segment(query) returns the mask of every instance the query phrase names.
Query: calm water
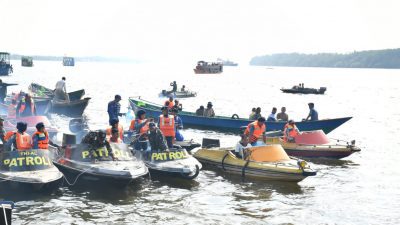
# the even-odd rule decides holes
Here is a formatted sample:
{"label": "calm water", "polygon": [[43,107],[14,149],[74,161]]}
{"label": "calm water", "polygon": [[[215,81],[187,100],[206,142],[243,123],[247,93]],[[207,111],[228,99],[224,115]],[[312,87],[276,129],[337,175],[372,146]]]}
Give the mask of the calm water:
{"label": "calm water", "polygon": [[[219,75],[194,75],[191,65],[144,65],[109,63],[89,63],[77,62],[76,67],[63,67],[60,62],[50,62],[36,61],[33,68],[19,67],[20,61],[13,61],[15,74],[2,80],[6,82],[18,82],[21,86],[9,88],[11,92],[27,87],[32,80],[52,88],[62,75],[67,77],[67,87],[70,91],[83,88],[92,99],[86,111],[91,129],[104,128],[107,124],[106,106],[116,93],[123,95],[123,111],[127,110],[129,96],[137,96],[160,103],[164,101],[157,96],[162,89],[169,89],[169,83],[175,79],[179,86],[183,85],[199,94],[196,98],[181,100],[185,110],[192,111],[212,100],[217,115],[231,115],[235,113],[242,117],[247,117],[252,107],[261,106],[263,115],[267,115],[273,107],[287,106],[289,117],[298,120],[307,116],[308,111],[307,102],[314,102],[321,118],[351,116],[355,117],[328,135],[332,138],[350,140],[355,139],[362,151],[342,160],[321,160],[312,162],[312,167],[318,171],[317,176],[308,178],[297,184],[281,182],[249,181],[242,182],[239,177],[226,175],[218,171],[203,170],[195,181],[167,178],[160,180],[143,179],[141,183],[129,187],[124,190],[86,188],[82,187],[62,188],[50,196],[21,193],[11,199],[15,201],[14,224],[82,224],[105,223],[130,224],[327,224],[400,224],[400,173],[398,168],[400,120],[400,88],[400,70],[302,68],[226,67],[224,73]],[[184,129],[185,138],[199,141],[206,136],[220,138],[222,146],[233,146],[239,138],[231,134],[191,129]],[[279,89],[299,83],[312,87],[327,86],[327,92],[324,96],[282,94]],[[68,118],[55,116],[53,120],[63,129],[68,122]]]}

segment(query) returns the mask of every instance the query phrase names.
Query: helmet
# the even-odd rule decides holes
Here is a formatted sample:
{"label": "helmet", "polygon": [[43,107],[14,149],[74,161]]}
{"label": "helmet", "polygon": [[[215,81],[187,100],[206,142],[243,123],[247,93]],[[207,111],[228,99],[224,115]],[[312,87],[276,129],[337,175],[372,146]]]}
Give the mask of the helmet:
{"label": "helmet", "polygon": [[42,128],[46,127],[45,126],[43,122],[40,122],[36,124],[36,129],[39,130]]}
{"label": "helmet", "polygon": [[16,127],[19,132],[25,132],[27,128],[27,123],[23,122],[18,122]]}
{"label": "helmet", "polygon": [[139,110],[136,115],[137,119],[140,119],[141,115],[145,114],[147,113],[143,110]]}

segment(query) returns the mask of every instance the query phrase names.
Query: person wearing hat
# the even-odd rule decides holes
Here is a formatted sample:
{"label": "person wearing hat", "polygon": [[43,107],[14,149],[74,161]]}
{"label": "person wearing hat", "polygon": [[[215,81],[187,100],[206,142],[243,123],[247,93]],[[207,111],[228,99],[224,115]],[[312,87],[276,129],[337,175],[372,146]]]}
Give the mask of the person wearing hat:
{"label": "person wearing hat", "polygon": [[314,108],[314,103],[308,103],[308,104],[310,111],[306,119],[304,120],[317,121],[318,119],[318,113]]}
{"label": "person wearing hat", "polygon": [[1,116],[0,119],[0,139],[4,145],[6,141],[5,140],[5,136],[6,132],[4,128],[4,124],[3,122],[4,120]]}
{"label": "person wearing hat", "polygon": [[116,96],[115,94],[114,100],[109,102],[107,111],[109,116],[109,124],[111,125],[112,118],[113,119],[118,119],[119,116],[123,116],[125,114],[121,113],[120,114],[120,110],[121,106],[119,102],[121,101],[121,96],[117,94]]}
{"label": "person wearing hat", "polygon": [[124,131],[123,126],[119,123],[119,119],[118,118],[114,118],[112,120],[111,118],[110,124],[112,126],[110,126],[106,129],[106,133],[107,137],[111,136],[112,134],[112,129],[116,129],[120,132],[119,133],[121,140],[123,140]]}
{"label": "person wearing hat", "polygon": [[45,128],[45,126],[43,122],[40,122],[36,124],[36,128],[37,130],[33,135],[32,137],[33,147],[31,148],[36,149],[48,149],[49,142],[51,145],[52,143],[49,138],[49,135]]}
{"label": "person wearing hat", "polygon": [[182,119],[178,116],[179,110],[177,108],[173,108],[171,113],[174,117],[175,125],[175,140],[178,141],[183,141],[184,139],[183,135],[178,131],[181,129],[183,129],[183,124]]}
{"label": "person wearing hat", "polygon": [[266,139],[265,135],[266,127],[265,123],[266,119],[263,117],[261,117],[257,120],[249,124],[248,125],[244,133],[244,135],[248,138],[249,142],[252,146],[255,146],[257,143],[258,139],[262,138],[265,143]]}
{"label": "person wearing hat", "polygon": [[19,151],[28,150],[32,148],[32,140],[30,135],[26,133],[27,127],[27,123],[23,122],[18,122],[16,127],[18,131],[9,131],[5,136],[6,144],[5,142],[4,148],[6,151],[10,151],[14,149],[16,149]]}
{"label": "person wearing hat", "polygon": [[149,129],[149,122],[153,121],[151,120],[153,119],[146,119],[146,112],[143,110],[139,110],[136,115],[135,119],[131,121],[129,129],[130,132],[134,132],[135,134],[139,136],[134,143],[134,146],[136,150],[146,150],[147,148],[147,132]]}
{"label": "person wearing hat", "polygon": [[148,137],[150,145],[152,151],[168,151],[168,148],[166,140],[162,132],[156,125],[154,122],[150,122],[149,125]]}
{"label": "person wearing hat", "polygon": [[36,109],[34,101],[30,95],[31,94],[26,93],[24,97],[22,97],[16,108],[16,117],[27,117],[36,115]]}
{"label": "person wearing hat", "polygon": [[65,82],[66,78],[64,77],[62,77],[62,79],[56,83],[56,85],[54,93],[55,100],[61,101],[70,102],[69,96],[66,90],[66,84]]}
{"label": "person wearing hat", "polygon": [[284,135],[284,141],[287,142],[295,142],[295,137],[301,133],[295,124],[295,122],[293,120],[289,120],[287,124],[285,125],[283,133]]}
{"label": "person wearing hat", "polygon": [[207,117],[214,117],[215,115],[213,108],[212,108],[213,106],[211,102],[208,102],[207,107],[204,112],[204,116]]}
{"label": "person wearing hat", "polygon": [[173,143],[175,136],[175,119],[173,115],[169,115],[168,111],[169,111],[168,107],[165,107],[165,106],[161,108],[162,112],[162,113],[159,118],[159,127],[161,131],[165,137],[166,140],[169,148],[171,148],[173,147]]}

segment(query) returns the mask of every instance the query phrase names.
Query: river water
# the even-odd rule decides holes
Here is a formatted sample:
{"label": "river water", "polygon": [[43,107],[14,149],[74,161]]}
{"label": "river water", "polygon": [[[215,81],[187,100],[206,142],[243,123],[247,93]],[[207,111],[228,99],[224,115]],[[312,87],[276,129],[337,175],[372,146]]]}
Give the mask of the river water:
{"label": "river water", "polygon": [[[329,134],[331,138],[350,140],[355,139],[362,151],[342,160],[313,160],[310,165],[318,171],[317,176],[308,178],[299,183],[271,182],[252,180],[241,181],[240,177],[225,174],[220,171],[203,170],[195,180],[189,181],[167,177],[156,180],[143,179],[140,183],[121,189],[90,187],[64,187],[49,195],[42,194],[20,193],[12,197],[0,195],[0,199],[14,200],[17,204],[14,213],[14,224],[224,224],[400,224],[400,171],[397,167],[399,158],[400,107],[400,70],[358,69],[259,67],[242,66],[236,67],[225,67],[223,74],[205,75],[195,75],[192,70],[195,65],[169,65],[77,62],[75,67],[63,67],[61,62],[34,61],[35,67],[19,67],[20,61],[13,61],[14,73],[9,77],[3,77],[3,82],[15,82],[21,85],[8,88],[9,92],[27,88],[29,83],[36,82],[52,88],[62,76],[66,76],[68,91],[85,88],[87,95],[92,97],[85,114],[91,129],[104,128],[109,120],[106,111],[107,104],[116,93],[122,96],[122,111],[127,111],[128,96],[140,96],[144,99],[160,103],[165,101],[157,96],[162,89],[170,89],[169,83],[175,79],[179,86],[185,84],[187,88],[197,92],[197,97],[181,100],[185,111],[192,111],[212,100],[216,114],[229,116],[235,113],[242,117],[248,117],[252,107],[261,106],[263,115],[267,116],[272,108],[286,106],[289,117],[298,120],[307,116],[308,110],[307,103],[313,101],[321,119],[349,116],[354,116],[351,120]],[[234,134],[192,129],[184,129],[185,138],[201,142],[203,137],[220,138],[222,146],[232,146],[239,140]],[[326,95],[297,95],[281,93],[280,88],[292,86],[302,82],[307,87],[327,87]],[[68,118],[53,116],[52,120],[65,132]]]}

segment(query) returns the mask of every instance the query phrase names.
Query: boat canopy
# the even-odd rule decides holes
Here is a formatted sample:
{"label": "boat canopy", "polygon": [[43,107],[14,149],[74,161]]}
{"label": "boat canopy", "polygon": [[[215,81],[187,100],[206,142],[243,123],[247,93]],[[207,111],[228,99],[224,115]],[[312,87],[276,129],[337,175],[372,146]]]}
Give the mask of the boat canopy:
{"label": "boat canopy", "polygon": [[6,52],[0,52],[0,61],[1,65],[3,63],[9,64],[10,60],[10,54]]}
{"label": "boat canopy", "polygon": [[309,144],[318,145],[329,144],[330,142],[329,138],[326,135],[322,130],[315,130],[317,131],[312,131],[304,132],[300,134],[295,137],[295,142],[298,144]]}
{"label": "boat canopy", "polygon": [[282,145],[268,145],[266,146],[261,146],[253,147],[249,149],[250,151],[249,160],[259,162],[277,162],[290,160],[290,158],[289,157],[281,146]]}

